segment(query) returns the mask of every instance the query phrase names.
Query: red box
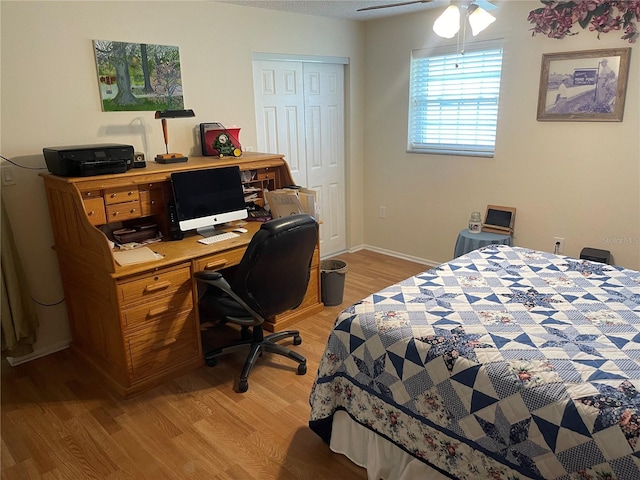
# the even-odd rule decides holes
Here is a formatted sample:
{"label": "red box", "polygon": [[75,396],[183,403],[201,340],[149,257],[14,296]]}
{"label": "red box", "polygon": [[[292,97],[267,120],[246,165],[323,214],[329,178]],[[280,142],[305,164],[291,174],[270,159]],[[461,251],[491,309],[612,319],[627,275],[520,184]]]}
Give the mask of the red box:
{"label": "red box", "polygon": [[227,128],[223,125],[219,123],[200,123],[200,129],[202,152],[203,156],[217,156],[221,157],[226,156],[240,156],[242,152],[242,148],[239,139],[240,127],[233,127]]}

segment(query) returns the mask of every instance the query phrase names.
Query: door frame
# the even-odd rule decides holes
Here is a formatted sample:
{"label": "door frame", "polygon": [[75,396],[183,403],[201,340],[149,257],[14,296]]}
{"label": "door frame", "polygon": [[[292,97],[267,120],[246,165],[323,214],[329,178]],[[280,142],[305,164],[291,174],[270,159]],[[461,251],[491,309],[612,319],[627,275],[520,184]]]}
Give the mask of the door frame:
{"label": "door frame", "polygon": [[288,54],[264,53],[252,53],[252,61],[258,60],[259,61],[280,61],[285,62],[289,61],[292,62],[323,63],[339,64],[348,65],[349,63],[349,57],[327,56],[304,55]]}

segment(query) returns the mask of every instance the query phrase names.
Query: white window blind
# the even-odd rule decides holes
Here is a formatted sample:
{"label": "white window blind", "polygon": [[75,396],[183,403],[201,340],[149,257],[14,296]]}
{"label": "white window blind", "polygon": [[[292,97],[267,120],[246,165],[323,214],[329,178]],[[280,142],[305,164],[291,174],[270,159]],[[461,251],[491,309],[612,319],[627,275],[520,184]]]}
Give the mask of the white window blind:
{"label": "white window blind", "polygon": [[448,51],[416,50],[412,51],[410,90],[408,151],[412,152],[493,157],[495,147],[502,58],[502,48],[494,42],[466,49],[463,55],[456,52],[453,46]]}

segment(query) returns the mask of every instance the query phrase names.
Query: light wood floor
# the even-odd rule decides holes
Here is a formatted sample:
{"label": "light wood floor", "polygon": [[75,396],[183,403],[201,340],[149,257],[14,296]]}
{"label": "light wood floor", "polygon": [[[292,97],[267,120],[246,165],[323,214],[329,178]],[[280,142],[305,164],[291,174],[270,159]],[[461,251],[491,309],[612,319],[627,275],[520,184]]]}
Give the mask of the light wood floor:
{"label": "light wood floor", "polygon": [[141,480],[178,479],[228,479],[249,480],[325,479],[366,480],[366,471],[333,452],[307,426],[309,411],[308,396],[328,334],[337,315],[343,308],[384,287],[425,270],[426,266],[366,251],[337,256],[348,263],[343,305],[332,307],[295,325],[301,332],[303,343],[296,349],[308,359],[308,373],[304,376],[295,375],[295,362],[265,352],[249,377],[249,391],[241,395],[232,390],[245,353],[240,352],[221,357],[216,368],[204,367],[129,400],[120,399],[95,380],[90,370],[78,364],[67,350],[15,367],[2,362],[1,419],[1,479],[132,479]]}

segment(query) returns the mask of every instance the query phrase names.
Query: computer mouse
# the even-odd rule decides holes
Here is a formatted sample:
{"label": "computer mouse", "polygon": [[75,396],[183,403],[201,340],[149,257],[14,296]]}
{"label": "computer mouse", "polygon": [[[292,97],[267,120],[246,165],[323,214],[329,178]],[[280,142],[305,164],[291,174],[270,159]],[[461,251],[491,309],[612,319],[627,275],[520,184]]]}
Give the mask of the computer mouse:
{"label": "computer mouse", "polygon": [[245,228],[238,227],[238,228],[233,229],[232,231],[238,233],[246,233],[249,231]]}

